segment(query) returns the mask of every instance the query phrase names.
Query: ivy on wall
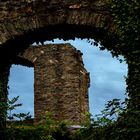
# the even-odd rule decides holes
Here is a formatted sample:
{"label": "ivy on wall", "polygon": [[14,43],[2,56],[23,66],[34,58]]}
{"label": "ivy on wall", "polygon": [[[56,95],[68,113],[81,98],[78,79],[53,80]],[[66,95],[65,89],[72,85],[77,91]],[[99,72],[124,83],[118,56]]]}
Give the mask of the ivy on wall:
{"label": "ivy on wall", "polygon": [[4,139],[3,135],[4,136],[3,134],[6,126],[6,122],[7,108],[7,99],[8,91],[7,87],[8,83],[8,79],[10,67],[11,65],[8,63],[3,64],[0,60],[1,64],[0,62],[0,139],[2,140]]}
{"label": "ivy on wall", "polygon": [[140,93],[140,75],[139,71],[140,67],[140,47],[139,49],[140,37],[140,14],[139,9],[140,11],[140,1],[138,0],[112,0],[112,7],[111,5],[112,11],[112,15],[114,16],[114,20],[116,24],[117,28],[117,33],[119,36],[117,47],[122,50],[122,53],[125,58],[127,63],[128,63],[128,77],[126,81],[128,86],[127,88],[127,92],[128,92],[130,98],[130,102],[129,106],[133,108],[138,109],[140,106],[140,99],[139,101]]}
{"label": "ivy on wall", "polygon": [[128,76],[126,80],[127,88],[127,92],[129,96],[129,101],[128,105],[127,112],[122,119],[120,126],[122,131],[127,135],[131,134],[132,136],[130,139],[134,137],[134,135],[136,135],[138,139],[139,135],[138,132],[140,132],[140,71],[139,73],[140,67],[140,31],[140,11],[139,13],[140,7],[140,1],[138,0],[112,0],[111,9],[112,9],[112,13],[117,28],[117,32],[118,36],[119,36],[117,45],[117,49],[120,50],[126,61],[128,65]]}

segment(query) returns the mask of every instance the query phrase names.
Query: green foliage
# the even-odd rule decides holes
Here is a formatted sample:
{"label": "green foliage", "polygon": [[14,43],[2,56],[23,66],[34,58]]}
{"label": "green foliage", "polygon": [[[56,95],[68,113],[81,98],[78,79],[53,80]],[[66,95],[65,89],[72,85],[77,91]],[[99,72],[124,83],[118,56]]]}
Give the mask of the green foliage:
{"label": "green foliage", "polygon": [[[52,113],[47,111],[44,113],[46,113],[45,126],[46,128],[50,129],[52,125],[56,124],[55,123],[53,119],[52,118]],[[44,124],[43,123],[43,125],[44,125]]]}
{"label": "green foliage", "polygon": [[[59,122],[52,119],[52,113],[48,112],[46,112],[46,120],[43,120],[43,124],[41,123],[40,125],[36,126],[32,126],[28,127],[24,125],[21,127],[16,126],[11,128],[8,128],[5,133],[6,133],[6,139],[9,140],[22,140],[27,138],[33,140],[95,140],[113,140],[120,140],[118,139],[124,140],[133,138],[137,140],[139,137],[140,126],[138,123],[137,125],[137,129],[135,128],[127,129],[128,126],[127,123],[130,125],[134,125],[135,127],[134,123],[137,123],[137,119],[132,118],[122,122],[121,119],[124,119],[128,117],[126,107],[127,103],[127,99],[123,102],[120,101],[120,99],[114,99],[112,100],[107,102],[103,111],[101,111],[101,114],[97,115],[95,119],[89,122],[89,118],[91,114],[87,112],[86,114],[87,118],[87,122],[85,123],[85,127],[72,131],[69,130],[67,126],[68,126],[68,123],[64,121]],[[140,118],[140,112],[133,111],[133,113],[131,112],[134,116],[139,116]],[[115,114],[116,118],[111,117]],[[131,134],[134,137],[130,137]]]}
{"label": "green foliage", "polygon": [[68,122],[64,121],[59,122],[52,119],[52,113],[51,113],[47,111],[46,114],[46,120],[43,120],[40,124],[36,126],[32,126],[22,125],[22,127],[19,125],[14,125],[14,127],[8,127],[6,131],[5,130],[6,139],[9,140],[22,140],[26,139],[37,140],[66,140],[71,140],[72,138],[72,136],[69,131],[67,127]]}
{"label": "green foliage", "polygon": [[22,104],[14,104],[18,101],[19,97],[20,96],[15,97],[14,98],[10,100],[8,99],[7,103],[8,101],[8,110],[11,111],[15,109],[17,107],[22,106]]}
{"label": "green foliage", "polygon": [[[114,16],[117,27],[117,30],[120,37],[120,40],[123,42],[119,45],[122,45],[129,48],[134,47],[137,45],[139,45],[140,36],[139,32],[140,26],[140,18],[139,20],[140,15],[139,11],[140,5],[140,1],[138,0],[112,0],[112,15]],[[136,48],[135,49],[136,51]],[[126,50],[127,52],[127,49]]]}
{"label": "green foliage", "polygon": [[91,118],[92,114],[90,112],[86,112],[85,115],[85,120],[81,125],[85,127],[90,127],[91,123]]}
{"label": "green foliage", "polygon": [[119,37],[118,43],[117,45],[117,49],[121,51],[123,55],[126,59],[128,66],[128,76],[126,80],[127,87],[127,91],[129,96],[129,100],[128,104],[127,113],[120,119],[121,123],[119,123],[120,129],[120,131],[124,132],[127,136],[131,131],[132,133],[131,136],[133,137],[138,136],[140,135],[132,132],[137,132],[138,132],[138,127],[140,124],[140,119],[139,115],[140,111],[140,98],[139,100],[140,94],[140,72],[139,74],[140,66],[140,47],[139,49],[140,43],[140,11],[140,1],[138,0],[112,0],[112,4],[111,9],[112,7],[112,13],[117,29],[117,33]]}
{"label": "green foliage", "polygon": [[7,104],[8,108],[7,106],[7,119],[10,120],[14,120],[16,118],[20,119],[20,121],[24,120],[32,118],[31,117],[30,112],[26,113],[12,113],[12,111],[18,107],[22,106],[22,104],[20,103],[15,103],[18,101],[19,97],[18,95],[17,97],[15,97],[10,100],[8,98]]}
{"label": "green foliage", "polygon": [[6,125],[6,121],[7,109],[7,98],[8,90],[7,90],[8,88],[7,83],[8,85],[8,80],[9,70],[11,65],[8,63],[6,62],[2,63],[4,62],[0,62],[0,136],[3,140],[2,135],[4,134],[2,134],[5,129]]}
{"label": "green foliage", "polygon": [[[19,119],[20,125],[22,125],[24,120],[28,120],[32,118],[31,117],[30,112],[26,113],[12,113],[12,111],[18,107],[22,106],[22,104],[20,103],[15,103],[18,101],[19,97],[20,96],[15,97],[10,100],[8,98],[7,105],[7,117],[6,115],[8,127],[15,127],[16,122],[17,123],[16,119]],[[9,121],[11,122],[8,122]]]}
{"label": "green foliage", "polygon": [[10,100],[8,98],[7,105],[8,105],[7,110],[7,119],[12,120],[14,119],[14,115],[12,113],[13,110],[18,107],[22,106],[22,104],[17,104],[16,102],[18,101],[19,97],[19,96],[15,97],[14,98]]}
{"label": "green foliage", "polygon": [[31,118],[30,112],[26,113],[20,113],[18,114],[14,113],[13,116],[14,117],[18,118],[20,121],[27,120]]}
{"label": "green foliage", "polygon": [[112,100],[107,102],[107,104],[105,104],[105,110],[104,108],[101,112],[101,114],[99,114],[95,115],[95,118],[93,120],[93,124],[94,128],[96,125],[96,127],[101,126],[106,126],[110,125],[114,123],[120,118],[121,118],[121,115],[122,117],[124,113],[126,113],[127,102],[128,100],[126,97],[125,101],[121,102],[120,99],[115,98],[115,99]]}
{"label": "green foliage", "polygon": [[138,64],[139,63],[135,60],[139,58],[138,55],[140,52],[139,46],[140,38],[139,29],[140,31],[140,12],[139,14],[140,1],[138,0],[111,0],[110,3],[110,13],[113,19],[114,24],[115,22],[114,28],[116,28],[115,32],[116,36],[114,42],[115,40],[115,44],[114,47],[108,49],[113,51],[110,51],[117,56],[119,55],[123,55],[128,63],[128,61],[127,61],[131,54],[136,54],[135,58],[136,59],[131,61]]}
{"label": "green foliage", "polygon": [[[95,115],[95,116],[92,120],[89,126],[88,126],[77,131],[77,133],[75,135],[76,140],[90,140],[94,139],[109,140],[107,139],[111,140],[124,139],[128,138],[127,136],[124,138],[123,138],[126,133],[127,132],[123,133],[121,132],[122,130],[121,126],[119,126],[120,119],[122,119],[126,113],[127,111],[126,112],[127,103],[127,99],[123,102],[120,101],[120,99],[114,99],[112,100],[107,102],[107,104],[105,104],[105,110],[104,108],[101,112],[101,114]],[[122,123],[121,124],[122,126]]]}

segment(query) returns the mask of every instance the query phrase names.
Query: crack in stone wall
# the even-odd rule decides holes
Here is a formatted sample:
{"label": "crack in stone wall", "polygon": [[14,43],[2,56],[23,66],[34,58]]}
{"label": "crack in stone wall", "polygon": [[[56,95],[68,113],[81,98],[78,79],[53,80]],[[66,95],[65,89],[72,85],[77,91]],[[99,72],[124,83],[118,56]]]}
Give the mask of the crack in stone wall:
{"label": "crack in stone wall", "polygon": [[25,50],[23,53],[19,54],[19,57],[26,59],[27,59],[34,64],[34,72],[35,76],[34,83],[34,94],[35,100],[34,98],[35,116],[35,123],[38,123],[41,119],[45,117],[45,112],[48,111],[52,113],[53,119],[61,121],[62,120],[66,120],[74,124],[79,124],[83,122],[85,118],[85,114],[89,111],[88,98],[89,76],[89,74],[84,67],[84,66],[82,58],[82,53],[69,44],[48,44],[50,45],[38,46],[32,46]]}

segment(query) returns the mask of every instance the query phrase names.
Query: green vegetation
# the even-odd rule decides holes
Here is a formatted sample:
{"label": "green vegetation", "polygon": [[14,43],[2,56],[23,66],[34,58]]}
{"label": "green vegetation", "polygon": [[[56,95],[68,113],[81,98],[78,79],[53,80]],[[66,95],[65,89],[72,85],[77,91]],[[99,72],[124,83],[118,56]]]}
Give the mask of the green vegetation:
{"label": "green vegetation", "polygon": [[140,129],[140,98],[139,100],[140,94],[140,72],[139,74],[140,66],[140,50],[139,46],[140,40],[140,11],[139,13],[140,7],[140,1],[138,0],[112,0],[112,4],[111,9],[112,7],[112,13],[117,29],[118,39],[118,43],[116,47],[116,52],[118,51],[119,52],[120,51],[121,53],[125,58],[128,65],[128,76],[126,80],[127,87],[127,91],[129,96],[127,111],[120,119],[118,122],[118,126],[116,127],[116,131],[120,129],[121,132],[117,133],[116,132],[116,136],[122,132],[123,132],[124,136],[124,137],[128,135],[129,135],[129,139],[136,139],[140,138],[140,133],[139,135]]}
{"label": "green vegetation", "polygon": [[[13,123],[12,128],[9,122],[7,128],[5,132],[6,139],[9,140],[23,140],[27,138],[33,140],[82,140],[101,139],[107,140],[109,136],[112,140],[116,138],[116,135],[114,138],[114,133],[112,133],[112,130],[116,124],[118,119],[122,116],[122,114],[126,112],[127,99],[126,101],[121,103],[119,99],[113,99],[112,101],[108,101],[108,102],[105,106],[105,108],[101,113],[91,120],[90,119],[91,114],[90,113],[86,113],[86,118],[82,128],[73,130],[69,127],[70,123],[63,121],[59,122],[52,119],[52,115],[50,112],[46,112],[46,118],[41,121],[38,125],[34,126],[33,124],[31,125],[26,124],[26,122],[22,120],[18,123]],[[9,108],[11,109],[10,111],[16,107],[20,106],[19,104],[15,104],[16,100],[17,102],[18,97],[11,99],[10,103],[12,103]],[[120,135],[118,135],[118,139],[123,137]],[[105,132],[107,131],[108,133]]]}
{"label": "green vegetation", "polygon": [[22,106],[22,104],[20,103],[15,103],[18,101],[19,97],[18,95],[17,97],[15,97],[10,100],[8,98],[7,104],[8,108],[7,106],[7,120],[11,121],[16,119],[16,118],[20,120],[20,121],[30,119],[31,117],[30,113],[29,112],[27,113],[17,113],[19,114],[15,113],[12,113],[13,110],[18,107]]}
{"label": "green vegetation", "polygon": [[[28,111],[28,113],[18,113],[20,114],[12,113],[12,112],[15,108],[20,107],[22,104],[15,103],[18,101],[19,97],[20,96],[17,96],[10,100],[8,98],[7,106],[8,104],[7,111],[7,126],[4,133],[5,135],[5,139],[8,140],[22,140],[26,139],[37,140],[48,140],[65,139],[72,139],[69,137],[72,137],[69,133],[67,126],[68,123],[64,121],[59,122],[55,121],[52,119],[52,115],[50,112],[46,112],[46,116],[45,121],[43,118],[37,126],[34,126],[33,121],[31,118],[31,114],[30,116]],[[20,120],[15,120],[18,119]]]}
{"label": "green vegetation", "polygon": [[121,102],[120,99],[114,99],[110,101],[109,100],[107,104],[105,104],[105,109],[101,111],[101,114],[94,115],[96,116],[95,117],[93,120],[93,125],[96,126],[105,126],[110,125],[114,123],[126,112],[126,108],[128,99],[126,98],[124,102]]}
{"label": "green vegetation", "polygon": [[[20,103],[15,103],[18,101],[19,97],[18,95],[17,97],[15,97],[10,100],[8,98],[7,105],[7,113],[6,117],[8,129],[9,128],[15,127],[16,124],[19,124],[21,127],[24,123],[24,122],[28,123],[28,121],[31,122],[32,118],[31,119],[32,115],[31,117],[30,112],[26,113],[12,113],[12,111],[18,107],[22,106],[22,104]],[[16,120],[18,119],[19,121]]]}

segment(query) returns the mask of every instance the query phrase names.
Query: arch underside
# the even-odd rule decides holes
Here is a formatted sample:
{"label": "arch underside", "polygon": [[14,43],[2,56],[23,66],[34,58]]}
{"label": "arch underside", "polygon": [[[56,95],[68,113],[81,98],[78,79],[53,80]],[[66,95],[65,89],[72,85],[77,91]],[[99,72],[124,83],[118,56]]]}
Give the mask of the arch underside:
{"label": "arch underside", "polygon": [[[8,0],[7,5],[3,8],[4,2],[0,6],[0,12],[2,13],[0,19],[0,52],[5,53],[7,58],[15,55],[22,51],[31,44],[35,42],[40,42],[42,43],[47,40],[52,40],[55,38],[60,38],[65,40],[79,38],[84,39],[82,38],[87,38],[87,39],[91,38],[97,40],[95,41],[100,41],[101,44],[110,48],[115,46],[117,42],[117,38],[115,32],[115,26],[111,15],[109,11],[108,4],[104,2],[98,1],[92,2],[92,5],[90,0],[84,1],[78,1],[80,0],[75,1],[71,0],[72,1],[66,1],[64,0],[60,2],[58,1],[52,1],[52,0],[44,2],[35,0],[37,1],[29,3],[28,1],[20,2],[14,1],[16,2],[12,3]],[[12,7],[10,10],[10,6]]]}

